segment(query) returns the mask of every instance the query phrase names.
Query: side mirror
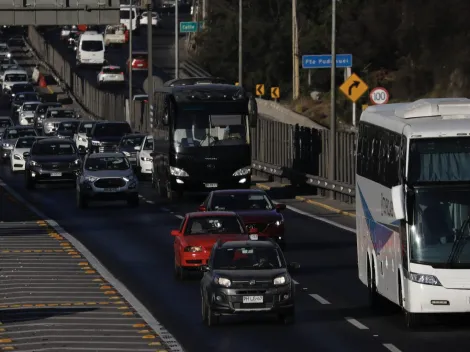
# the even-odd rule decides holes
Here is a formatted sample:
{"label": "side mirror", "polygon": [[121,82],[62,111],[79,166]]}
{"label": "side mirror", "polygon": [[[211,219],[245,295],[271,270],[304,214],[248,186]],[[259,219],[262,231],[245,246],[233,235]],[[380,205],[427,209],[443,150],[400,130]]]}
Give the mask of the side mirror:
{"label": "side mirror", "polygon": [[299,263],[295,262],[290,262],[288,266],[290,270],[294,271],[300,269],[300,267],[301,267]]}
{"label": "side mirror", "polygon": [[151,152],[150,155],[152,157],[156,157],[157,155],[155,152]]}
{"label": "side mirror", "polygon": [[405,211],[404,196],[404,192],[403,185],[400,185],[392,187],[391,191],[393,208],[394,214],[396,219],[399,220],[405,219]]}
{"label": "side mirror", "polygon": [[136,146],[135,145],[134,150],[139,151],[140,151],[141,147],[140,146]]}
{"label": "side mirror", "polygon": [[204,205],[200,205],[198,208],[198,211],[203,212],[207,211],[207,209]]}
{"label": "side mirror", "polygon": [[26,158],[30,156],[30,152],[24,152],[23,154],[23,158],[24,157]]}
{"label": "side mirror", "polygon": [[249,113],[249,123],[251,128],[255,128],[257,127],[258,115],[258,109],[256,99],[250,94],[248,105]]}
{"label": "side mirror", "polygon": [[180,234],[179,230],[172,230],[171,233],[172,236],[176,236],[175,237],[180,235]]}
{"label": "side mirror", "polygon": [[249,234],[258,234],[259,232],[260,231],[256,228],[250,228],[249,230]]}
{"label": "side mirror", "polygon": [[276,204],[275,207],[276,211],[279,212],[280,212],[286,209],[286,204],[278,203],[280,204]]}
{"label": "side mirror", "polygon": [[200,268],[201,271],[204,272],[208,272],[210,270],[208,265],[201,265]]}

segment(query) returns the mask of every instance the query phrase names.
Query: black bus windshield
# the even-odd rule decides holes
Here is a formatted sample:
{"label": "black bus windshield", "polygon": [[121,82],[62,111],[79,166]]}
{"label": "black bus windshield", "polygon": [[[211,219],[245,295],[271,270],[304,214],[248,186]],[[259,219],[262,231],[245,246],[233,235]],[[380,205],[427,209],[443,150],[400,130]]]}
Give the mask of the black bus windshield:
{"label": "black bus windshield", "polygon": [[206,111],[187,111],[183,110],[178,113],[174,123],[174,132],[173,136],[175,148],[197,147],[220,146],[224,146],[245,145],[249,144],[249,133],[246,114],[211,114]]}

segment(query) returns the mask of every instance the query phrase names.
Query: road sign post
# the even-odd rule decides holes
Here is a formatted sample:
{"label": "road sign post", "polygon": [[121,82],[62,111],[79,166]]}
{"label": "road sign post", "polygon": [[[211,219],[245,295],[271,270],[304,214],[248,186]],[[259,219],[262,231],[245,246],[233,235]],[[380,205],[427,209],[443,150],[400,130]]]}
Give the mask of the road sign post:
{"label": "road sign post", "polygon": [[340,87],[340,91],[349,99],[354,103],[368,90],[367,84],[357,75],[354,72]]}
{"label": "road sign post", "polygon": [[381,87],[376,87],[370,92],[369,96],[370,100],[373,104],[378,105],[387,104],[390,96],[388,91],[385,88]]}
{"label": "road sign post", "polygon": [[280,99],[280,88],[278,87],[271,87],[271,98],[277,101]]}
{"label": "road sign post", "polygon": [[265,92],[265,89],[264,84],[257,84],[256,87],[256,96],[260,97],[264,96]]}
{"label": "road sign post", "polygon": [[197,32],[198,28],[198,22],[180,22],[179,28],[179,32],[182,33],[192,33]]}

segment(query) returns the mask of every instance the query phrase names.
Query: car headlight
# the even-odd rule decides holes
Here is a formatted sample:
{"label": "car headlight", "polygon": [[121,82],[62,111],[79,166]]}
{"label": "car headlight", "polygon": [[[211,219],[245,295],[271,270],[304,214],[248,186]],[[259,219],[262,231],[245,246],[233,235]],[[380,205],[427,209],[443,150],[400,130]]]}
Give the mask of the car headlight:
{"label": "car headlight", "polygon": [[128,182],[135,179],[134,175],[130,175],[126,177],[123,177],[123,180],[127,182]]}
{"label": "car headlight", "polygon": [[226,287],[230,287],[231,285],[231,281],[229,279],[221,277],[215,277],[214,280],[215,283],[221,286]]}
{"label": "car headlight", "polygon": [[40,164],[37,162],[33,160],[31,160],[30,163],[31,166],[40,167]]}
{"label": "car headlight", "polygon": [[16,154],[12,157],[16,160],[22,160],[22,156],[18,154]]}
{"label": "car headlight", "polygon": [[7,56],[9,58],[11,58],[11,53],[8,53]]}
{"label": "car headlight", "polygon": [[287,283],[287,280],[285,276],[278,276],[280,277],[276,277],[273,281],[273,284],[276,285],[283,285]]}
{"label": "car headlight", "polygon": [[8,143],[4,143],[3,142],[2,147],[6,149],[11,149],[12,147],[12,145]]}
{"label": "car headlight", "polygon": [[80,165],[81,161],[80,159],[76,159],[73,163],[75,165]]}
{"label": "car headlight", "polygon": [[141,157],[141,160],[144,161],[152,161],[152,158],[148,157]]}
{"label": "car headlight", "polygon": [[181,177],[189,177],[188,173],[182,169],[170,166],[170,173],[172,176]]}
{"label": "car headlight", "polygon": [[82,142],[87,142],[87,139],[82,137],[78,137],[78,140]]}
{"label": "car headlight", "polygon": [[274,225],[276,226],[280,226],[285,222],[283,220],[278,220],[274,222]]}
{"label": "car headlight", "polygon": [[414,282],[421,284],[431,285],[438,286],[442,286],[440,282],[437,278],[436,276],[427,274],[421,274],[417,273],[409,272],[409,279]]}
{"label": "car headlight", "polygon": [[48,127],[53,127],[53,123],[52,122],[48,122],[44,125]]}
{"label": "car headlight", "polygon": [[251,173],[251,167],[246,167],[239,169],[233,173],[233,176],[243,176],[247,175]]}
{"label": "car headlight", "polygon": [[101,142],[99,141],[92,140],[92,145],[95,146],[101,146]]}
{"label": "car headlight", "polygon": [[85,179],[86,181],[94,183],[92,182],[94,182],[98,180],[100,178],[93,176],[86,176]]}
{"label": "car headlight", "polygon": [[195,253],[198,252],[202,252],[202,247],[198,246],[188,246],[184,248],[184,251],[187,252]]}
{"label": "car headlight", "polygon": [[125,151],[123,151],[123,154],[126,156],[130,156],[131,154],[129,152]]}

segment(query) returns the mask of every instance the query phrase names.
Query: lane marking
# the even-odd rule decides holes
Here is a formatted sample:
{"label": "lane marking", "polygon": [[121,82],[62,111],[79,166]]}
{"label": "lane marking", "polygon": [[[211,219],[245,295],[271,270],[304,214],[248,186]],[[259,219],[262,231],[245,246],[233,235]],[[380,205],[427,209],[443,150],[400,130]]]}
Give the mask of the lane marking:
{"label": "lane marking", "polygon": [[184,219],[184,216],[176,214],[175,213],[175,217],[179,219]]}
{"label": "lane marking", "polygon": [[161,207],[160,210],[166,212],[170,212],[170,209],[163,207]]}
{"label": "lane marking", "polygon": [[369,330],[369,328],[355,319],[354,318],[346,317],[345,320],[357,328],[361,330]]}
{"label": "lane marking", "polygon": [[295,285],[299,285],[299,282],[295,281],[297,280],[292,280]]}
{"label": "lane marking", "polygon": [[384,343],[383,346],[387,349],[392,352],[402,352],[402,351],[392,344],[386,343]]}
{"label": "lane marking", "polygon": [[151,204],[155,204],[155,202],[150,200],[146,200],[146,203]]}
{"label": "lane marking", "polygon": [[[24,199],[21,195],[8,185],[0,178],[0,187],[2,187],[20,202],[25,205],[28,209],[34,213],[46,223],[55,230],[56,233],[63,237],[74,246],[93,267],[97,270],[101,277],[111,284],[115,289],[134,309],[147,324],[152,329],[159,335],[160,339],[168,345],[170,351],[175,352],[184,352],[183,348],[180,344],[174,337],[127,288],[124,284],[119,281],[81,242],[64,229],[54,220],[49,218],[41,211],[29,202]],[[119,297],[110,297],[109,300],[119,300]]]}
{"label": "lane marking", "polygon": [[327,305],[331,304],[331,303],[319,295],[317,294],[309,294],[310,298],[311,297],[320,303],[320,304]]}

